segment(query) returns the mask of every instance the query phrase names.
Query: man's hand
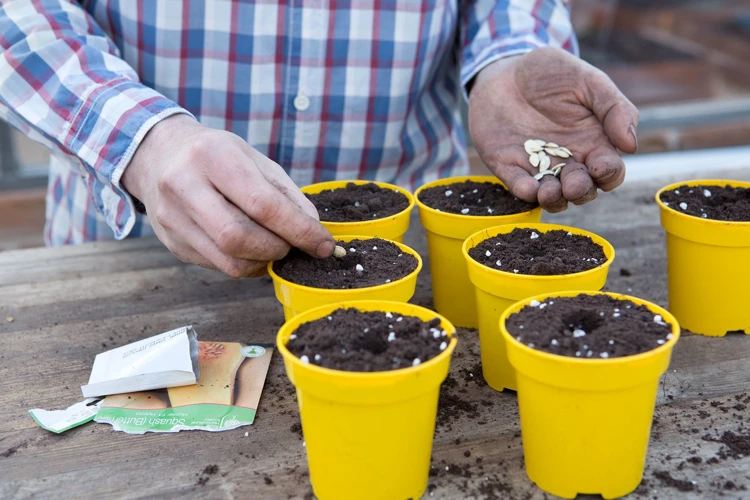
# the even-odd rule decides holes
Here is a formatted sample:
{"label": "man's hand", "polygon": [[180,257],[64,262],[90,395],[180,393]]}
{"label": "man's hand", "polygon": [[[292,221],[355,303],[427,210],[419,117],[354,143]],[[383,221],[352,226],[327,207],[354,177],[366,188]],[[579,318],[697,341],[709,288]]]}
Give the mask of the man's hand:
{"label": "man's hand", "polygon": [[268,261],[281,259],[293,245],[316,257],[329,257],[334,249],[334,240],[318,219],[318,212],[278,164],[263,156],[234,134],[205,127],[186,115],[175,115],[156,125],[148,134],[136,152],[122,179],[123,186],[146,206],[151,224],[160,240],[181,260],[220,271],[234,278],[262,276]]}
{"label": "man's hand", "polygon": [[[529,201],[538,201],[549,212],[558,212],[567,208],[568,201],[581,205],[594,199],[598,188],[608,192],[621,184],[625,174],[625,167],[617,152],[635,153],[637,147],[636,130],[639,112],[603,72],[560,49],[541,48],[524,55],[499,61],[488,66],[477,75],[469,100],[469,126],[472,139],[482,160],[506,185],[516,197]],[[532,177],[539,170],[532,168],[523,145],[527,139],[540,139],[568,147],[574,155],[568,159],[551,157],[554,163],[565,162],[559,178],[545,175],[539,182]]]}

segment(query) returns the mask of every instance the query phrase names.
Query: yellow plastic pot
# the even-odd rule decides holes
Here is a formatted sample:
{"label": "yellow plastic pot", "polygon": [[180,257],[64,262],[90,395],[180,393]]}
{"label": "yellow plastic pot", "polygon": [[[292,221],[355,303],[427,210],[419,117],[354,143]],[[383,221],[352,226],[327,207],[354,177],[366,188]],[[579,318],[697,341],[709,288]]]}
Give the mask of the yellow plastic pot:
{"label": "yellow plastic pot", "polygon": [[[489,386],[498,391],[506,389],[516,390],[517,386],[515,372],[509,363],[504,342],[498,326],[498,321],[505,310],[517,301],[533,295],[575,289],[596,291],[601,289],[605,284],[609,267],[614,259],[615,251],[611,244],[598,235],[573,227],[551,224],[538,223],[534,224],[514,224],[495,227],[477,232],[466,239],[462,250],[468,270],[468,274],[475,290],[479,328],[480,346],[483,375]],[[531,229],[540,234],[552,230],[560,230],[590,237],[596,243],[602,246],[607,260],[596,268],[586,271],[572,274],[543,276],[519,274],[490,268],[478,262],[468,255],[468,251],[483,241],[496,235],[510,233],[516,228]]]}
{"label": "yellow plastic pot", "polygon": [[363,180],[348,180],[346,181],[332,181],[313,184],[300,188],[304,194],[316,194],[326,190],[344,189],[348,183],[363,184],[373,183],[382,188],[396,191],[407,197],[409,204],[407,208],[396,214],[383,218],[359,222],[321,222],[334,237],[353,234],[377,237],[402,243],[404,234],[408,229],[412,210],[414,206],[414,198],[410,192],[398,186],[386,183]]}
{"label": "yellow plastic pot", "polygon": [[697,180],[677,183],[662,188],[655,196],[661,213],[661,223],[666,232],[669,309],[678,319],[682,327],[692,332],[709,336],[723,336],[729,331],[743,331],[750,334],[750,308],[747,303],[750,287],[750,222],[730,222],[698,218],[685,214],[665,205],[660,198],[662,193],[683,185],[728,186],[750,188],[750,182],[715,180]]}
{"label": "yellow plastic pot", "polygon": [[[273,262],[269,263],[267,269],[272,279],[276,296],[283,306],[286,321],[300,313],[320,306],[354,300],[381,300],[401,302],[408,302],[414,294],[418,275],[422,267],[422,259],[416,251],[399,242],[391,241],[405,253],[412,255],[417,259],[417,266],[414,271],[402,278],[386,284],[368,287],[351,289],[327,289],[310,287],[294,283],[279,276],[273,269]],[[347,242],[355,239],[368,239],[368,236],[360,236],[344,235],[335,237],[338,240]]]}
{"label": "yellow plastic pot", "polygon": [[[356,301],[328,305],[302,313],[283,325],[277,336],[278,349],[284,359],[287,375],[296,388],[313,490],[318,499],[369,500],[420,498],[427,486],[431,452],[440,386],[448,374],[450,358],[457,342],[454,336],[455,328],[444,318],[426,308],[404,303],[381,301]],[[351,307],[364,311],[384,311],[399,315],[415,316],[427,321],[438,318],[451,339],[447,348],[436,357],[417,366],[391,371],[363,373],[334,370],[303,363],[285,347],[289,337],[301,324],[326,316],[337,309]]]}
{"label": "yellow plastic pot", "polygon": [[417,190],[414,195],[422,224],[426,230],[434,303],[435,309],[457,326],[477,329],[478,323],[474,290],[469,278],[462,255],[462,247],[464,240],[472,234],[482,229],[510,223],[539,222],[542,212],[541,208],[516,214],[495,216],[474,216],[446,213],[427,206],[419,200],[419,195],[422,191],[433,187],[468,181],[481,182],[492,182],[505,186],[495,176],[462,176],[442,179],[424,185]]}
{"label": "yellow plastic pot", "polygon": [[506,330],[505,323],[509,316],[525,307],[532,300],[544,301],[548,298],[598,293],[589,291],[567,292],[532,296],[506,309],[500,320],[500,329],[507,345],[509,360],[518,373],[518,399],[526,470],[530,479],[546,492],[565,498],[573,498],[578,494],[599,494],[608,499],[626,495],[637,488],[642,478],[660,376],[668,369],[672,350],[679,337],[680,329],[676,319],[663,308],[638,298],[610,293],[606,295],[644,305],[672,325],[673,338],[655,349],[638,355],[605,359],[575,358],[551,354],[531,348],[515,340]]}

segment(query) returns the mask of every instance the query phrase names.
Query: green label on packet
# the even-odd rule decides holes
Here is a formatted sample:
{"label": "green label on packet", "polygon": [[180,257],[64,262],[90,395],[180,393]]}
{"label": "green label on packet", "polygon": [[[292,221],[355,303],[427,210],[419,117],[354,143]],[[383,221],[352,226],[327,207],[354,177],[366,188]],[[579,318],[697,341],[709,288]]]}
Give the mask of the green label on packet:
{"label": "green label on packet", "polygon": [[184,407],[153,410],[143,410],[123,408],[100,408],[94,420],[95,422],[111,424],[115,430],[122,431],[132,434],[142,434],[148,432],[176,432],[182,430],[197,430],[218,431],[232,429],[253,423],[256,411],[250,408],[209,404],[199,404]]}

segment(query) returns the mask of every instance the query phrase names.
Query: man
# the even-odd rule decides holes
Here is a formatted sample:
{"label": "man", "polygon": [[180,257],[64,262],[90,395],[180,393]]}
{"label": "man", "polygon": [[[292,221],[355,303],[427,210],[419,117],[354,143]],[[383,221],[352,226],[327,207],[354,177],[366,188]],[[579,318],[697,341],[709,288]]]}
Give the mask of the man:
{"label": "man", "polygon": [[[567,9],[561,0],[258,0],[254,1],[146,0],[6,0],[0,7],[0,116],[52,150],[45,240],[52,245],[154,234],[180,259],[239,277],[263,275],[267,261],[281,258],[293,245],[322,258],[331,254],[335,242],[318,221],[316,211],[296,186],[325,180],[362,178],[393,182],[411,189],[440,176],[463,174],[468,170],[458,100],[468,97],[470,135],[484,163],[521,199],[536,201],[552,212],[594,199],[598,189],[611,190],[622,182],[625,168],[616,150],[634,153],[638,112],[605,75],[570,54],[577,51]],[[559,179],[549,175],[536,181],[522,144],[528,138],[540,138],[569,147],[573,153]],[[149,222],[135,208],[145,206]]]}

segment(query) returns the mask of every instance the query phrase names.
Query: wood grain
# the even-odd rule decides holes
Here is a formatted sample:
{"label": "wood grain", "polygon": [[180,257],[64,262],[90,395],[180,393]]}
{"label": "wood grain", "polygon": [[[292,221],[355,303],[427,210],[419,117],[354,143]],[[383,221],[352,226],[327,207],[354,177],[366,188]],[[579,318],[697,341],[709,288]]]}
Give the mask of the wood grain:
{"label": "wood grain", "polygon": [[[256,422],[252,426],[219,433],[192,432],[137,436],[114,432],[106,425],[91,423],[57,436],[40,429],[27,414],[28,408],[62,408],[81,399],[79,386],[86,382],[96,353],[185,324],[193,324],[201,340],[272,342],[284,316],[268,280],[234,280],[179,262],[155,240],[134,240],[60,248],[0,252],[0,498],[50,498],[64,496],[79,498],[311,498],[302,437],[291,428],[299,422],[294,391],[285,376],[281,356],[273,357]],[[718,459],[718,463],[706,464],[723,445],[702,439],[718,437],[725,431],[748,433],[749,404],[743,405],[750,382],[750,337],[735,334],[719,339],[687,334],[676,346],[670,370],[662,380],[644,484],[632,497],[657,498],[741,498],[748,492],[723,488],[728,480],[750,489],[750,457]],[[482,383],[476,331],[461,329],[447,393],[476,406],[472,411],[458,411],[437,425],[430,487],[434,498],[549,498],[525,477],[515,394],[495,392]],[[601,234],[615,245],[617,254],[606,288],[667,304],[664,239],[652,195],[663,182],[623,187],[584,207],[574,207],[562,214],[544,217],[546,221],[579,226]],[[695,491],[685,492],[664,485],[652,473],[665,470],[674,478],[697,482]],[[415,216],[405,242],[426,256],[424,234]],[[431,306],[428,265],[424,267],[413,302]],[[218,465],[218,474],[203,474],[206,465]],[[750,172],[736,172],[734,178],[749,178]],[[620,267],[629,270],[632,276],[620,276]]]}

